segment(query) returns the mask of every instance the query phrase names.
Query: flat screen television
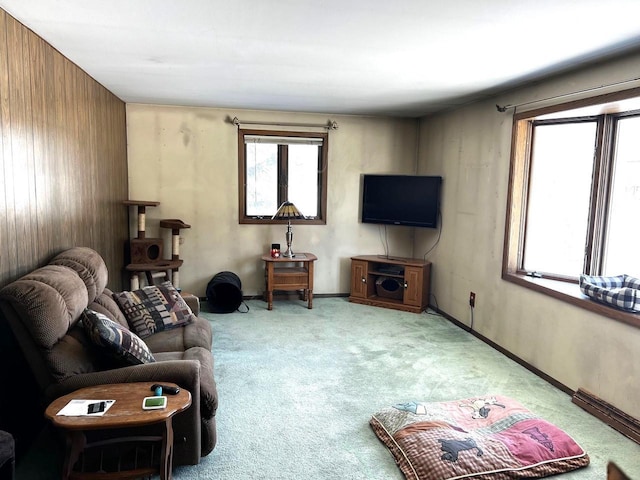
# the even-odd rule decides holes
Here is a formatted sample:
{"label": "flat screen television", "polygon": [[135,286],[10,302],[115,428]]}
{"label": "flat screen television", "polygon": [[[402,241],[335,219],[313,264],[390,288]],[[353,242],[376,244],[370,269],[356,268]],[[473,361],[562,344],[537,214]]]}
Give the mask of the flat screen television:
{"label": "flat screen television", "polygon": [[432,228],[436,228],[440,203],[440,193],[442,181],[442,176],[399,175],[395,174],[364,174],[363,179],[363,195],[361,219],[363,223],[385,224]]}

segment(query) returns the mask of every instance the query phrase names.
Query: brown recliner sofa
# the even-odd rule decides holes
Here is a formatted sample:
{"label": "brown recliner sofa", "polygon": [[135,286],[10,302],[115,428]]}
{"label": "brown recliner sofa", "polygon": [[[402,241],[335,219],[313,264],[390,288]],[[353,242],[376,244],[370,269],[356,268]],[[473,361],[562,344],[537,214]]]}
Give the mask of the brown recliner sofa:
{"label": "brown recliner sofa", "polygon": [[0,307],[3,319],[8,322],[33,373],[43,397],[43,408],[55,398],[83,387],[114,383],[139,382],[173,382],[192,393],[192,405],[173,419],[174,441],[173,465],[194,465],[213,450],[216,442],[216,424],[215,417],[218,401],[213,369],[212,342],[212,331],[209,321],[199,317],[199,305],[197,297],[184,296],[196,318],[191,323],[177,328],[158,332],[144,339],[156,361],[137,365],[121,366],[105,365],[104,356],[90,340],[81,323],[82,312],[88,307],[129,329],[126,319],[106,286],[108,277],[107,267],[100,255],[90,248],[76,247],[60,253],[47,265],[37,269],[6,286],[0,290]]}

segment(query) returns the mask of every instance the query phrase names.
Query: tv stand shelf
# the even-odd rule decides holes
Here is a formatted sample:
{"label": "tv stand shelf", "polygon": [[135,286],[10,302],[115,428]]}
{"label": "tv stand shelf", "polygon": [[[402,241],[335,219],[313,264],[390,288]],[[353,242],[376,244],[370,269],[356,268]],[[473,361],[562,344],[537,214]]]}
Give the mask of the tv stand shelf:
{"label": "tv stand shelf", "polygon": [[374,256],[356,256],[351,258],[351,290],[349,298],[351,302],[394,309],[416,313],[420,313],[428,307],[431,263],[420,259]]}

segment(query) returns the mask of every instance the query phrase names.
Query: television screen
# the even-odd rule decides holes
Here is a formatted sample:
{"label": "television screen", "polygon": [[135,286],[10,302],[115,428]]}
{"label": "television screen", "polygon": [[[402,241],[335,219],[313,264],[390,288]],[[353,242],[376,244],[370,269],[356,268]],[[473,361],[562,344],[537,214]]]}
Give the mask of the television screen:
{"label": "television screen", "polygon": [[363,223],[389,224],[419,227],[436,228],[439,209],[439,202],[442,177],[437,176],[364,174],[363,179],[363,191],[362,214],[361,219]]}

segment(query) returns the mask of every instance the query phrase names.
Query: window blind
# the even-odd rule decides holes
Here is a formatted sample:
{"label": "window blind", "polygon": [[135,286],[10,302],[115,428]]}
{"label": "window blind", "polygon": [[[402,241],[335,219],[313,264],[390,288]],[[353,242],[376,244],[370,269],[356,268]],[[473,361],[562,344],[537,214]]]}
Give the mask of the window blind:
{"label": "window blind", "polygon": [[323,138],[303,137],[268,136],[266,135],[245,135],[244,140],[245,144],[254,144],[258,143],[263,144],[276,144],[285,145],[283,144],[292,145],[296,144],[307,145],[314,145],[321,146],[323,143]]}

